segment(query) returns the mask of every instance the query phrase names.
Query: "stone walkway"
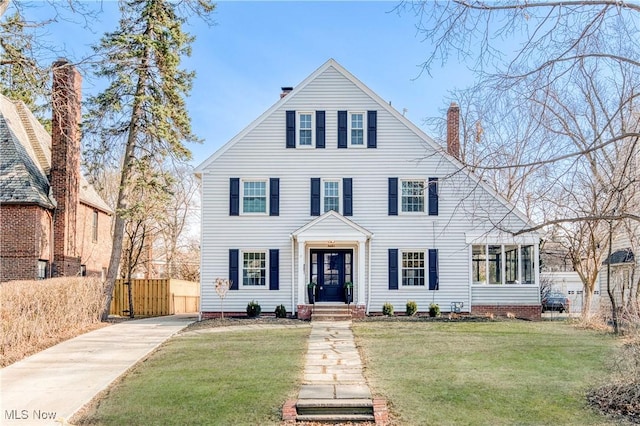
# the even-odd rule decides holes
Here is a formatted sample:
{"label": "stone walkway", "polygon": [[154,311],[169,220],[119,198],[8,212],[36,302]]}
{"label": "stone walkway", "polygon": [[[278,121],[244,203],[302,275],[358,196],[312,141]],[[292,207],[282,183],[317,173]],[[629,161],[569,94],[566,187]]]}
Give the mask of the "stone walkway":
{"label": "stone walkway", "polygon": [[[296,401],[288,401],[283,408],[283,420],[288,421],[298,420],[309,421],[315,417],[325,422],[335,417],[333,424],[351,424],[349,420],[358,421],[369,420],[377,425],[385,425],[388,419],[388,413],[385,400],[372,397],[370,389],[363,375],[363,368],[361,358],[355,343],[350,321],[312,321],[302,385]],[[300,414],[309,412],[317,416]]]}
{"label": "stone walkway", "polygon": [[309,343],[303,381],[299,396],[300,399],[316,398],[321,399],[364,398],[372,398],[370,390],[363,375],[361,359],[355,344],[350,321],[341,321],[339,322],[312,322],[312,330],[309,337]]}

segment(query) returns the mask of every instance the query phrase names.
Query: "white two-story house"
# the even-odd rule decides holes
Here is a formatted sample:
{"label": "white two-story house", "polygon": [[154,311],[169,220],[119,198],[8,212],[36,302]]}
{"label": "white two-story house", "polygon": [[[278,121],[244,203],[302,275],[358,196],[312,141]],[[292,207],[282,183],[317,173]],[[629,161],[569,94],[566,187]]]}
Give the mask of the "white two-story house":
{"label": "white two-story house", "polygon": [[[385,301],[394,305],[396,312],[404,312],[406,301],[416,301],[420,312],[428,311],[430,303],[437,303],[444,313],[455,307],[463,312],[507,314],[531,318],[540,318],[538,251],[539,236],[535,233],[513,234],[530,226],[529,220],[457,161],[459,114],[456,106],[449,110],[449,147],[445,150],[334,60],[329,60],[294,88],[284,88],[280,100],[195,169],[202,182],[201,311],[203,317],[218,316],[220,311],[243,314],[249,301],[256,300],[267,313],[282,303],[290,313],[306,318],[310,313],[307,285],[315,282],[315,302],[346,303],[344,283],[353,283],[353,311],[356,316],[381,312]],[[233,281],[222,306],[214,286],[217,277]]]}

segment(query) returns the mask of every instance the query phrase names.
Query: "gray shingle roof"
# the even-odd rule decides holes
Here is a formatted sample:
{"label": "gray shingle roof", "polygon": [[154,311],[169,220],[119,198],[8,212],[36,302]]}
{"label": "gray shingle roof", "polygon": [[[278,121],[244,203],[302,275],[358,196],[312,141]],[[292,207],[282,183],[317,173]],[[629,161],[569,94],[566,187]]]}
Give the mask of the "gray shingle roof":
{"label": "gray shingle roof", "polygon": [[[56,205],[50,193],[50,186],[47,176],[51,166],[51,138],[44,128],[24,105],[18,102],[14,102],[0,94],[0,203],[37,204],[47,208],[52,208]],[[112,213],[111,209],[81,174],[79,194],[80,202],[108,213]]]}
{"label": "gray shingle roof", "polygon": [[619,250],[612,253],[611,256],[603,261],[603,265],[607,265],[610,262],[611,265],[628,263],[634,263],[635,259],[634,254],[631,248],[627,248]]}

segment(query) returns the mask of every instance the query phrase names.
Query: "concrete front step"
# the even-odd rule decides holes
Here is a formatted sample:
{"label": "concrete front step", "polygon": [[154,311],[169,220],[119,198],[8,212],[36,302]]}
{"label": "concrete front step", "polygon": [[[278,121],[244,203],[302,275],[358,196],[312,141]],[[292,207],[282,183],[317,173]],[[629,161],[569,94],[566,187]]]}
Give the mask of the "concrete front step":
{"label": "concrete front step", "polygon": [[333,422],[340,421],[344,422],[375,421],[373,401],[370,399],[354,398],[352,399],[299,399],[296,404],[297,420],[302,421]]}
{"label": "concrete front step", "polygon": [[297,421],[302,422],[311,422],[333,424],[345,422],[350,422],[354,423],[359,422],[375,422],[375,417],[373,414],[369,415],[329,415],[319,414],[317,415],[298,415],[296,418]]}
{"label": "concrete front step", "polygon": [[311,321],[350,321],[352,318],[349,305],[343,304],[314,304],[313,311],[311,317]]}

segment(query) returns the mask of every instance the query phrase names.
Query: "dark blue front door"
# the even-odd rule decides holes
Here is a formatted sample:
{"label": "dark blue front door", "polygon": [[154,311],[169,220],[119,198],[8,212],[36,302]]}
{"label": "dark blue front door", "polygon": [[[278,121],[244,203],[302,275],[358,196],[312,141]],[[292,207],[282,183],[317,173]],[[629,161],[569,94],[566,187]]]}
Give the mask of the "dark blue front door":
{"label": "dark blue front door", "polygon": [[352,262],[353,254],[352,250],[336,250],[327,249],[323,250],[311,250],[311,281],[317,282],[316,293],[316,301],[321,302],[345,302],[344,283],[352,281]]}

